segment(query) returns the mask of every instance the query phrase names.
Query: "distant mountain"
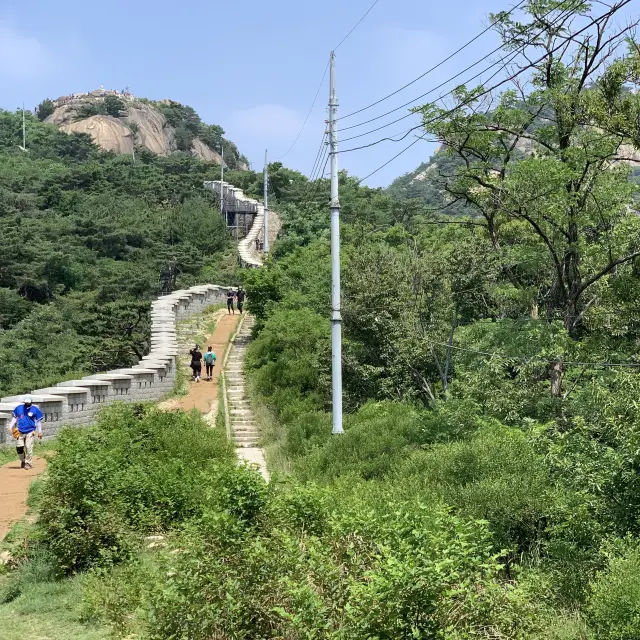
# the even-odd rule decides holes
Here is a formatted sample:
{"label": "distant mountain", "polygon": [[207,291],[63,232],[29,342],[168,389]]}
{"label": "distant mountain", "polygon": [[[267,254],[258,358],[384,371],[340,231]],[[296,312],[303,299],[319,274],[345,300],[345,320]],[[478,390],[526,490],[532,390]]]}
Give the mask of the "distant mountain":
{"label": "distant mountain", "polygon": [[62,131],[89,134],[97,145],[104,149],[120,154],[131,154],[136,150],[146,149],[158,155],[168,155],[175,152],[183,152],[217,164],[222,162],[221,152],[223,148],[225,165],[231,168],[248,169],[248,164],[234,143],[224,138],[224,131],[220,126],[204,124],[192,108],[171,100],[153,101],[136,97],[125,91],[107,90],[103,88],[86,93],[73,94],[52,100],[44,100],[37,109],[37,115],[43,121],[57,125]]}
{"label": "distant mountain", "polygon": [[464,213],[462,204],[445,206],[452,201],[444,188],[446,180],[444,176],[450,176],[454,174],[458,163],[454,157],[448,155],[440,146],[428,161],[421,164],[417,169],[402,176],[393,181],[386,190],[395,200],[420,199],[429,207],[436,209],[442,209],[444,213],[451,215],[463,215]]}
{"label": "distant mountain", "polygon": [[[427,162],[423,162],[417,169],[394,180],[386,190],[391,197],[397,200],[417,199],[421,200],[429,207],[441,210],[443,214],[454,215],[470,215],[469,207],[465,209],[461,203],[451,204],[452,198],[445,190],[446,176],[452,177],[461,161],[455,157],[448,154],[443,147],[439,147],[434,154]],[[640,180],[640,151],[629,145],[621,145],[618,151],[620,157],[626,159],[619,161],[630,165],[632,169],[632,179]],[[525,140],[520,140],[515,148],[522,158],[533,152],[533,144]]]}

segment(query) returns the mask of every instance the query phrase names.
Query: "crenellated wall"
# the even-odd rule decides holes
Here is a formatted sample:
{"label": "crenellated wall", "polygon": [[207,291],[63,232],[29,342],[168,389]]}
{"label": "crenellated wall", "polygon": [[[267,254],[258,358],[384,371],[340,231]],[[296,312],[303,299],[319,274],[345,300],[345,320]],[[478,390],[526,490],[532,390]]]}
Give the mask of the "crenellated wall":
{"label": "crenellated wall", "polygon": [[[158,400],[174,389],[176,374],[176,357],[180,354],[176,338],[176,322],[195,314],[200,313],[213,304],[224,303],[229,288],[215,285],[201,285],[160,297],[152,303],[151,316],[152,321],[150,353],[133,367],[91,375],[81,379],[64,381],[56,386],[33,390],[29,393],[44,414],[43,433],[45,440],[54,437],[60,428],[65,425],[88,426],[94,421],[96,412],[102,407],[115,401],[134,402]],[[23,395],[0,398],[0,443],[6,441],[6,428],[14,408],[23,401]]]}
{"label": "crenellated wall", "polygon": [[[264,240],[264,233],[265,209],[263,203],[244,195],[243,191],[226,182],[216,181],[204,182],[206,188],[211,190],[224,199],[225,206],[231,210],[254,213],[255,215],[252,226],[247,236],[238,243],[238,250],[243,266],[256,268],[263,265],[262,258],[255,248],[256,239]],[[269,233],[270,243],[274,240],[280,228],[280,220],[276,212],[269,210]]]}

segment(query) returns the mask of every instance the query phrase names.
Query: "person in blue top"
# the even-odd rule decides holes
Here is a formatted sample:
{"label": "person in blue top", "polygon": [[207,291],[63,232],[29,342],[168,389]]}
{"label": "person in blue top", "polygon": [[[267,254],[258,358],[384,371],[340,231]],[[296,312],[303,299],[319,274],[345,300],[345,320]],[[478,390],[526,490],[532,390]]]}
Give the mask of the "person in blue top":
{"label": "person in blue top", "polygon": [[9,428],[16,440],[16,450],[21,461],[21,468],[28,469],[34,468],[32,462],[34,441],[36,432],[38,438],[42,440],[42,421],[44,416],[39,407],[33,404],[31,396],[26,396],[23,403],[16,407],[13,412],[13,417],[11,422]]}
{"label": "person in blue top", "polygon": [[204,355],[204,359],[206,367],[207,380],[210,381],[212,380],[213,370],[217,357],[216,353],[212,351],[212,346],[208,346],[208,350]]}

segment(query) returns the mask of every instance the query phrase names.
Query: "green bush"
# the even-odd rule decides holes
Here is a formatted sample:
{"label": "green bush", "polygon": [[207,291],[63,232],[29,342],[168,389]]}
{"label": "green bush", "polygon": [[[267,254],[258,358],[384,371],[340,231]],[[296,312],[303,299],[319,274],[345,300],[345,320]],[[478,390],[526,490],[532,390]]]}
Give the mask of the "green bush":
{"label": "green bush", "polygon": [[408,495],[420,495],[427,501],[444,502],[467,516],[488,521],[498,550],[502,548],[520,552],[534,552],[543,542],[546,526],[554,507],[554,490],[542,457],[535,450],[529,438],[519,430],[489,423],[466,441],[435,445],[424,451],[414,453],[398,467],[390,481]]}
{"label": "green bush", "polygon": [[161,581],[163,577],[158,574],[158,564],[151,561],[151,557],[141,556],[131,562],[108,568],[92,570],[86,577],[84,583],[81,617],[83,621],[95,623],[106,622],[118,637],[125,637],[137,631],[143,623],[145,601],[154,583]]}
{"label": "green bush", "polygon": [[103,104],[104,112],[108,115],[117,118],[121,117],[126,114],[126,105],[121,99],[116,96],[110,95],[104,98]]}
{"label": "green bush", "polygon": [[43,121],[54,112],[56,107],[54,103],[51,99],[47,98],[40,103],[37,108],[36,113],[39,120]]}
{"label": "green bush", "polygon": [[0,605],[11,602],[20,596],[29,586],[41,583],[54,582],[60,578],[60,574],[56,563],[56,559],[47,551],[40,546],[32,555],[29,560],[20,564],[16,570],[4,578],[0,583]]}
{"label": "green bush", "polygon": [[622,555],[612,555],[606,568],[598,573],[591,586],[592,591],[587,610],[588,616],[600,640],[637,640],[640,636],[640,545],[632,544]]}
{"label": "green bush", "polygon": [[369,403],[356,414],[345,419],[345,436],[330,438],[323,446],[312,451],[294,465],[296,474],[300,479],[330,481],[344,475],[354,474],[365,479],[380,478],[389,473],[395,464],[412,449],[424,442],[425,432],[423,423],[418,413],[408,405],[395,403]]}
{"label": "green bush", "polygon": [[169,529],[200,513],[203,507],[207,477],[219,466],[230,466],[234,458],[233,449],[222,432],[210,429],[199,415],[176,412],[163,412],[139,405],[115,405],[101,412],[96,426],[88,429],[64,429],[59,436],[56,456],[51,459],[47,481],[42,490],[39,521],[45,543],[65,572],[112,563],[128,557],[135,546],[135,534]]}
{"label": "green bush", "polygon": [[167,554],[163,567],[167,580],[150,593],[149,637],[158,640],[170,637],[203,640],[214,637],[255,638],[329,638],[340,640],[415,638],[483,638],[489,628],[495,637],[526,638],[534,610],[523,591],[500,580],[500,567],[493,555],[489,533],[482,522],[468,521],[418,504],[387,503],[379,492],[363,498],[359,491],[288,485],[272,492],[257,528],[245,529],[234,516],[209,514],[205,520],[189,525],[178,543],[182,552]]}

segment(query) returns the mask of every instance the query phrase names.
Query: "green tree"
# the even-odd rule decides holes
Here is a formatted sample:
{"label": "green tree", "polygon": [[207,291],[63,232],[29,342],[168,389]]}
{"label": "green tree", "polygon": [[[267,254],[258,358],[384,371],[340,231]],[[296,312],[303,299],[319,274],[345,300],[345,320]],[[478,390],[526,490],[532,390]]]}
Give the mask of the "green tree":
{"label": "green tree", "polygon": [[122,117],[126,112],[126,107],[124,103],[121,99],[116,96],[112,95],[107,95],[104,99],[103,105],[104,111],[107,115],[117,118]]}
{"label": "green tree", "polygon": [[[452,198],[463,201],[484,218],[485,228],[506,273],[515,287],[530,291],[532,306],[544,306],[550,316],[560,315],[569,334],[577,338],[581,333],[585,315],[598,297],[598,286],[640,255],[640,222],[632,210],[634,187],[622,162],[629,151],[626,145],[638,139],[637,121],[627,116],[640,112],[640,97],[624,88],[637,82],[638,49],[621,52],[632,26],[613,27],[621,2],[593,17],[586,2],[576,7],[564,0],[530,0],[527,4],[528,23],[515,22],[510,14],[494,17],[505,47],[527,46],[525,69],[532,76],[528,86],[519,78],[497,100],[486,87],[456,89],[452,109],[428,105],[421,109],[426,131],[437,137],[458,160],[458,169],[449,175],[445,188]],[[545,262],[533,274],[525,266],[532,253],[539,254],[546,252]],[[579,20],[592,21],[584,28]]]}
{"label": "green tree", "polygon": [[55,105],[51,99],[47,98],[40,103],[37,108],[37,116],[40,121],[43,121],[55,111]]}

